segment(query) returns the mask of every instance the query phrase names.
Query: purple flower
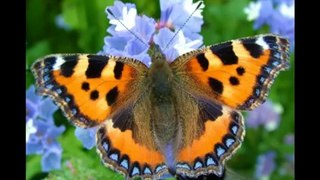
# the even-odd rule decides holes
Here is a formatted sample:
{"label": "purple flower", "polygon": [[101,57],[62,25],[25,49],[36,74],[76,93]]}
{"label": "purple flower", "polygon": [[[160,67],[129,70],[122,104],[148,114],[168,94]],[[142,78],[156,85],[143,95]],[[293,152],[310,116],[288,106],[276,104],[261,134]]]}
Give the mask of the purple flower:
{"label": "purple flower", "polygon": [[254,25],[254,29],[258,29],[264,25],[268,25],[270,28],[270,32],[281,35],[288,38],[290,42],[291,46],[291,51],[294,47],[294,0],[259,0],[251,3],[243,10],[247,15],[248,21],[255,20]]}
{"label": "purple flower", "polygon": [[117,18],[130,29],[134,26],[135,18],[137,14],[136,6],[134,4],[128,3],[124,4],[123,2],[119,1],[115,1],[114,4],[114,6],[109,7],[109,9],[113,14],[115,17],[112,16],[106,9],[107,17],[110,21],[110,24],[115,25],[115,30],[118,31],[128,31],[115,19]]}
{"label": "purple flower", "polygon": [[186,22],[188,18],[191,14],[196,8],[199,5],[200,1],[193,3],[192,0],[176,0],[174,1],[160,0],[161,15],[160,20],[157,24],[157,29],[161,28],[166,27],[172,30],[176,30],[179,29],[185,24],[185,26],[182,30],[186,37],[187,37],[191,40],[200,40],[202,45],[202,36],[199,34],[201,30],[201,27],[203,23],[203,18],[201,14],[202,11],[204,7],[204,4],[201,4],[200,8],[196,10],[186,24],[184,23]]}
{"label": "purple flower", "polygon": [[172,61],[180,55],[184,53],[188,52],[197,48],[202,44],[202,40],[197,40],[191,41],[187,39],[181,31],[178,34],[172,41],[169,45],[168,44],[171,39],[167,37],[173,37],[175,33],[169,30],[169,28],[165,27],[161,29],[160,29],[158,34],[155,35],[153,39],[155,43],[159,45],[163,52],[166,56],[167,60],[171,62]]}
{"label": "purple flower", "polygon": [[[196,8],[199,2],[193,4],[191,0],[183,1],[179,0],[177,1],[160,1],[161,11],[161,19],[157,22],[153,19],[146,16],[138,16],[134,5],[127,3],[125,4],[119,1],[115,1],[114,6],[108,8],[117,19],[116,19],[106,10],[111,25],[107,30],[112,36],[105,37],[105,44],[102,51],[98,54],[110,54],[118,56],[122,56],[131,57],[140,60],[148,66],[151,64],[151,58],[147,53],[151,44],[154,43],[160,45],[161,48],[165,53],[169,61],[172,60],[183,53],[186,53],[182,49],[189,51],[198,48],[202,45],[202,37],[199,33],[203,22],[201,12],[204,5],[202,4],[199,9],[194,12],[186,25],[172,42],[168,44],[175,34],[177,29],[181,28],[187,19]],[[122,25],[123,24],[135,34],[133,34]],[[158,44],[162,42],[167,42],[166,43]]]}
{"label": "purple flower", "polygon": [[94,146],[95,148],[95,137],[97,128],[96,127],[92,128],[85,129],[78,127],[76,127],[75,133],[76,137],[80,140],[85,148],[88,149],[88,150],[93,148]]}
{"label": "purple flower", "polygon": [[172,40],[171,45],[170,43],[167,49],[166,47],[168,43],[169,43],[170,39],[166,37],[172,37],[174,36],[174,32],[173,32],[166,27],[165,27],[161,29],[160,29],[158,33],[158,34],[155,35],[153,39],[155,43],[155,44],[159,45],[160,49],[162,49],[164,54],[165,54],[167,59],[170,61],[174,60],[177,56],[179,56],[178,52],[175,50],[173,46],[178,42],[178,38],[176,37]]}
{"label": "purple flower", "polygon": [[37,132],[37,130],[34,125],[33,119],[29,119],[28,121],[27,119],[26,128],[26,142],[30,142],[29,141],[31,134],[33,134]]}
{"label": "purple flower", "polygon": [[248,127],[251,128],[256,128],[259,126],[264,126],[265,129],[269,131],[273,131],[274,130],[278,127],[280,120],[280,113],[282,112],[282,108],[280,105],[276,105],[274,104],[270,101],[266,101],[265,103],[259,106],[259,107],[248,113],[247,120],[246,122]]}
{"label": "purple flower", "polygon": [[[114,6],[108,8],[122,23],[117,20],[107,11],[108,17],[110,21],[111,26],[107,30],[112,36],[105,37],[105,44],[102,51],[99,52],[99,54],[111,54],[117,56],[131,57],[132,58],[138,59],[147,64],[151,61],[150,57],[147,53],[149,46],[147,43],[150,41],[152,36],[155,31],[155,22],[153,19],[146,16],[138,16],[134,5],[129,3],[124,4],[120,1],[115,1]],[[122,25],[123,24],[135,34],[133,34],[130,32]],[[141,40],[137,39],[136,34]]]}
{"label": "purple flower", "polygon": [[42,171],[47,172],[48,172],[55,169],[60,169],[61,167],[61,159],[62,149],[60,145],[59,144],[55,144],[57,145],[50,148],[51,149],[46,150],[42,157],[41,163],[42,167]]}
{"label": "purple flower", "polygon": [[272,151],[270,151],[266,153],[258,156],[257,161],[255,174],[255,178],[261,180],[269,179],[269,178],[274,170],[276,165],[275,162],[276,153]]}
{"label": "purple flower", "polygon": [[43,120],[47,121],[51,121],[52,119],[53,114],[58,108],[52,101],[50,98],[44,98],[40,96],[38,96],[35,92],[35,88],[33,85],[27,90],[26,95],[27,99],[26,100],[26,120],[31,119],[37,116],[39,116],[44,119]]}
{"label": "purple flower", "polygon": [[26,92],[26,130],[26,155],[35,154],[42,155],[42,159],[41,161],[42,167],[42,171],[48,172],[49,171],[60,168],[61,161],[61,157],[62,149],[56,138],[65,131],[65,127],[61,126],[57,127],[54,123],[53,117],[53,113],[57,110],[57,106],[53,104],[52,100],[48,98],[44,98],[35,94],[35,89],[32,85]]}

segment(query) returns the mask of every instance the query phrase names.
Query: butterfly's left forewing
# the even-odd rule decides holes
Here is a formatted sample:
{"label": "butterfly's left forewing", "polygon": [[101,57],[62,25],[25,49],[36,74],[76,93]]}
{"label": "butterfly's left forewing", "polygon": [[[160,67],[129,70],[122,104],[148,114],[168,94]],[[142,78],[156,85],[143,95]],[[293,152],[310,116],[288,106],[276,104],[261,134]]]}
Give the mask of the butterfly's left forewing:
{"label": "butterfly's left forewing", "polygon": [[91,127],[102,123],[108,118],[120,109],[124,109],[125,106],[130,106],[139,95],[139,90],[132,84],[139,84],[139,78],[147,69],[145,65],[131,59],[121,58],[110,56],[83,54],[57,54],[47,56],[36,61],[32,67],[32,70],[35,76],[38,94],[50,96],[59,105],[68,119],[74,124],[81,127]]}

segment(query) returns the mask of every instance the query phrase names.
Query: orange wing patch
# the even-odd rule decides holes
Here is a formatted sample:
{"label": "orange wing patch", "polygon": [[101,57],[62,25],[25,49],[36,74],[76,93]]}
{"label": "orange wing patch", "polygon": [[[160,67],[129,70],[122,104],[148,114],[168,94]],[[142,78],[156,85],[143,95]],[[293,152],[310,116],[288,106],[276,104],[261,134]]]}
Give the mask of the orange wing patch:
{"label": "orange wing patch", "polygon": [[186,175],[190,177],[197,177],[200,175],[210,174],[213,173],[217,175],[222,175],[224,167],[225,160],[229,159],[235,152],[240,146],[243,139],[245,133],[244,128],[243,118],[241,114],[235,111],[230,111],[227,107],[223,107],[223,115],[214,120],[209,119],[205,121],[205,129],[203,134],[199,138],[195,140],[188,146],[182,149],[178,152],[176,170],[176,174]]}
{"label": "orange wing patch", "polygon": [[[38,87],[38,92],[43,95],[49,95],[55,100],[62,109],[68,119],[69,119],[76,125],[83,127],[90,127],[103,122],[114,112],[117,107],[117,102],[126,101],[129,103],[128,94],[132,94],[133,99],[135,89],[128,90],[128,86],[137,81],[138,74],[142,72],[138,70],[140,66],[143,71],[146,67],[141,64],[137,63],[130,59],[122,59],[110,56],[71,54],[73,55],[51,55],[39,60],[33,65],[32,69],[36,79],[36,83]],[[131,61],[132,66],[123,63],[123,61]]]}
{"label": "orange wing patch", "polygon": [[113,123],[111,121],[107,121],[105,125],[98,130],[97,135],[97,150],[106,166],[110,167],[114,169],[122,174],[126,176],[133,177],[154,178],[158,178],[165,173],[169,171],[168,170],[165,164],[165,159],[163,155],[158,151],[153,149],[149,149],[146,145],[139,144],[135,142],[132,135],[132,131],[130,130],[121,131],[121,130],[113,127]]}
{"label": "orange wing patch", "polygon": [[269,89],[274,79],[280,71],[288,68],[288,40],[272,35],[263,35],[254,37],[235,40],[208,47],[203,50],[194,51],[184,56],[176,62],[172,63],[172,68],[181,73],[181,65],[183,65],[185,73],[191,76],[189,86],[195,83],[199,85],[198,87],[189,87],[196,92],[209,95],[205,98],[216,99],[229,106],[235,108],[242,110],[250,110],[256,107],[265,101]]}

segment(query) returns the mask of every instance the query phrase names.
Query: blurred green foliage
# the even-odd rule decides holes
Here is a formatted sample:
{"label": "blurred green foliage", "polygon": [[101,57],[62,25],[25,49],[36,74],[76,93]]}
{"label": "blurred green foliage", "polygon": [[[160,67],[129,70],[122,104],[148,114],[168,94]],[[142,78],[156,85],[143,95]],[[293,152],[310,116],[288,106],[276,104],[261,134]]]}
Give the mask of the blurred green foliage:
{"label": "blurred green foliage", "polygon": [[[106,30],[108,26],[105,10],[106,6],[112,5],[114,1],[108,0],[97,0],[89,1],[67,0],[48,1],[38,0],[27,0],[26,6],[27,10],[26,43],[26,88],[34,83],[34,79],[29,69],[31,64],[38,58],[42,57],[48,54],[59,53],[96,53],[103,48],[104,38],[107,34]],[[248,129],[242,146],[232,159],[228,161],[227,166],[242,176],[247,177],[252,177],[255,169],[256,160],[257,156],[269,150],[273,150],[277,152],[277,169],[272,175],[271,179],[293,179],[293,176],[288,175],[282,176],[278,167],[285,163],[284,153],[294,153],[294,149],[293,145],[285,145],[283,142],[284,136],[289,133],[294,133],[294,71],[293,54],[291,60],[291,67],[289,71],[280,73],[273,86],[269,97],[274,102],[280,103],[283,107],[282,119],[279,128],[271,132],[264,131],[263,129]],[[122,177],[102,165],[98,156],[94,149],[89,151],[84,149],[81,144],[74,135],[74,128],[69,124],[60,111],[55,114],[55,119],[58,124],[63,124],[67,126],[67,131],[58,139],[63,148],[62,169],[49,174],[41,172],[40,157],[35,155],[27,157],[26,175],[28,179],[41,179],[45,178],[50,180],[69,179],[123,179]],[[228,0],[217,0],[213,1],[205,0],[205,7],[203,13],[205,22],[202,28],[202,34],[204,38],[204,44],[208,45],[227,40],[268,32],[268,27],[258,31],[253,30],[252,22],[247,21],[242,9],[251,1],[247,0],[236,1]],[[135,3],[139,13],[145,14],[151,17],[159,18],[160,14],[160,7],[158,1],[141,0],[137,1],[124,1]],[[59,28],[56,24],[56,20],[58,16],[62,17],[69,28]]]}

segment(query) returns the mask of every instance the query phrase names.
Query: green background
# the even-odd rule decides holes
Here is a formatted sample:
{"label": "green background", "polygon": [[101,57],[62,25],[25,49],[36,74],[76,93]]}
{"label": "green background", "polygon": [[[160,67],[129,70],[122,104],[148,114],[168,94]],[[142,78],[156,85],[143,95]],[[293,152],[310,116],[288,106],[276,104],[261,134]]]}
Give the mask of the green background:
{"label": "green background", "polygon": [[[35,60],[48,54],[59,53],[96,53],[102,49],[104,42],[104,38],[107,34],[108,21],[106,17],[105,10],[106,6],[114,5],[112,0],[93,0],[89,1],[71,0],[58,0],[54,1],[34,0],[27,0],[26,53],[26,89],[35,82],[30,70],[30,66]],[[289,133],[294,133],[294,83],[293,79],[294,75],[294,56],[291,52],[291,66],[289,71],[283,72],[279,75],[271,89],[269,98],[274,102],[279,103],[283,106],[283,111],[280,125],[275,131],[267,132],[263,128],[253,129],[248,129],[242,146],[232,159],[227,162],[227,169],[234,172],[236,176],[251,177],[254,173],[257,156],[269,150],[274,150],[277,154],[276,160],[277,166],[270,179],[293,179],[293,175],[281,175],[280,167],[286,163],[285,153],[294,153],[294,146],[283,144],[284,136]],[[123,177],[101,165],[100,160],[94,148],[89,151],[83,148],[81,143],[77,139],[74,134],[74,129],[63,116],[60,110],[54,114],[56,125],[64,124],[68,129],[57,139],[63,147],[62,162],[62,169],[54,171],[50,173],[42,173],[40,164],[41,156],[35,155],[28,155],[26,161],[26,173],[27,179],[123,179]],[[242,1],[222,0],[210,1],[204,1],[205,7],[203,11],[204,21],[201,34],[204,36],[204,44],[208,45],[232,39],[268,32],[268,27],[264,27],[257,31],[253,30],[253,23],[247,21],[243,9],[250,1],[246,0]],[[160,12],[159,1],[141,0],[138,1],[124,1],[135,3],[139,14],[144,14],[159,20]],[[68,30],[57,27],[55,20],[58,15],[62,16],[70,28]]]}

